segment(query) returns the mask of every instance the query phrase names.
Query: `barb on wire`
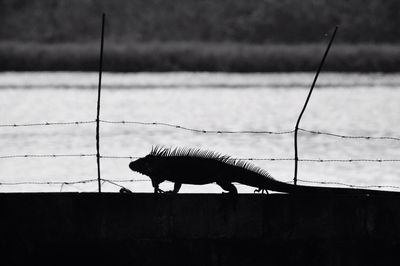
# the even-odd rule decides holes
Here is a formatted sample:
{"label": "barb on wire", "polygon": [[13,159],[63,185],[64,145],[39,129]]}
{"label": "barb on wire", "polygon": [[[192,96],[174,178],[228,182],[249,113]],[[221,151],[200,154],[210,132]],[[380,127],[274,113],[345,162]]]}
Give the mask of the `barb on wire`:
{"label": "barb on wire", "polygon": [[88,121],[76,121],[58,122],[41,122],[35,123],[17,124],[0,124],[0,127],[24,127],[43,126],[48,126],[67,125],[74,125],[89,124],[97,122],[94,120],[90,120]]}
{"label": "barb on wire", "polygon": [[0,156],[0,159],[17,158],[49,158],[68,157],[93,157],[97,155],[95,154],[26,154],[22,155],[6,155]]}
{"label": "barb on wire", "polygon": [[319,135],[324,135],[341,138],[356,139],[376,140],[391,140],[400,141],[400,138],[398,137],[384,136],[364,136],[358,135],[360,136],[342,135],[333,133],[317,131],[304,129],[303,128],[299,128],[299,130],[304,132]]}
{"label": "barb on wire", "polygon": [[294,130],[286,131],[264,131],[242,130],[238,131],[222,130],[211,130],[199,129],[191,128],[175,124],[166,123],[160,122],[150,122],[128,121],[115,121],[105,120],[101,120],[99,121],[103,123],[114,124],[133,124],[146,125],[161,126],[170,127],[178,129],[200,133],[224,134],[271,134],[275,135],[290,134],[294,132]]}

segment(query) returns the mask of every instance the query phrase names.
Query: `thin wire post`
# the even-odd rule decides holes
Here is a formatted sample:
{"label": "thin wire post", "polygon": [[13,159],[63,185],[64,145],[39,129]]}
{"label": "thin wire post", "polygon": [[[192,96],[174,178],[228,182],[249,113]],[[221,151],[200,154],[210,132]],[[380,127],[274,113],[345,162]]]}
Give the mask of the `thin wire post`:
{"label": "thin wire post", "polygon": [[105,15],[103,12],[102,17],[101,40],[100,52],[99,69],[99,76],[98,89],[97,108],[96,129],[96,146],[97,152],[96,156],[97,160],[97,173],[98,179],[97,177],[98,185],[98,192],[101,193],[101,186],[100,165],[100,150],[99,137],[100,107],[101,87],[102,70],[103,58],[104,35],[104,33]]}
{"label": "thin wire post", "polygon": [[317,80],[320,72],[324,63],[337,31],[338,27],[339,26],[336,26],[333,33],[329,43],[321,61],[318,68],[308,95],[306,99],[305,103],[296,123],[294,134],[295,157],[294,180],[294,185],[297,185],[297,181],[298,163],[298,157],[297,138],[300,121],[308,103]]}

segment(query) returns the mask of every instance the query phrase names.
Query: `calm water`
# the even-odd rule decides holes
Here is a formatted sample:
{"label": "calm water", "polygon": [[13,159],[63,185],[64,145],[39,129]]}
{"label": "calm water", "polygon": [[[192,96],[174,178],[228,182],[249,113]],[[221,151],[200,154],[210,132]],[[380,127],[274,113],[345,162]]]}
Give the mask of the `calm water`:
{"label": "calm water", "polygon": [[[161,122],[175,124],[197,129],[222,130],[287,131],[293,129],[313,78],[313,74],[216,74],[180,73],[158,74],[114,74],[104,73],[103,80],[101,119],[115,121]],[[346,135],[387,136],[400,137],[400,75],[322,74],[301,123],[302,128]],[[0,78],[0,124],[77,121],[95,120],[96,116],[97,74],[91,73],[1,73]],[[130,124],[109,124],[101,123],[101,152],[103,156],[145,156],[153,145],[192,147],[212,150],[240,158],[293,158],[293,135],[241,134],[203,134],[162,126]],[[67,125],[36,127],[0,127],[0,156],[32,154],[95,154],[95,123],[80,125]],[[97,178],[96,157],[63,157],[59,158],[14,158],[0,159],[0,182],[15,182],[72,181]],[[400,141],[347,139],[299,133],[299,157],[305,159],[400,159]],[[331,163],[301,162],[299,166],[299,178],[307,180],[351,183],[358,185],[391,185],[400,186],[400,162],[381,162]],[[129,159],[104,159],[100,162],[102,177],[106,179],[148,179],[130,171],[128,167]],[[36,185],[0,186],[1,191],[96,191],[96,183],[70,185]],[[268,170],[277,180],[290,181],[293,177],[293,161],[259,161],[253,163]],[[181,192],[222,192],[217,185],[199,186],[183,185]],[[148,181],[129,183],[120,183],[132,190],[143,192],[152,190]],[[106,182],[102,188],[106,191],[118,191],[118,187]],[[240,192],[250,192],[254,190],[244,186],[238,186]],[[169,188],[172,184],[165,184],[162,188]]]}

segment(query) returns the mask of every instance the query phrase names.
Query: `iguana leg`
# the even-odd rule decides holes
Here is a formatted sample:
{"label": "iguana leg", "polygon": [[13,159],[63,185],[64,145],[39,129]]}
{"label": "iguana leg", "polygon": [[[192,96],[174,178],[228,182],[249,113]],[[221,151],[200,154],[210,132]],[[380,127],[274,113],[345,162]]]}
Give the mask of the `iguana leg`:
{"label": "iguana leg", "polygon": [[154,187],[154,192],[155,194],[160,193],[164,193],[163,189],[162,191],[158,186],[156,187]]}
{"label": "iguana leg", "polygon": [[236,187],[231,183],[221,183],[217,182],[218,185],[223,189],[227,191],[231,194],[236,194],[238,193]]}
{"label": "iguana leg", "polygon": [[152,184],[154,189],[154,193],[156,194],[159,193],[163,193],[164,191],[159,188],[159,183],[153,180],[152,179]]}
{"label": "iguana leg", "polygon": [[154,188],[154,193],[164,193],[164,191],[160,189],[157,187],[158,188]]}
{"label": "iguana leg", "polygon": [[182,185],[182,183],[176,183],[178,182],[174,183],[174,189],[170,191],[168,191],[165,193],[177,194],[179,191]]}

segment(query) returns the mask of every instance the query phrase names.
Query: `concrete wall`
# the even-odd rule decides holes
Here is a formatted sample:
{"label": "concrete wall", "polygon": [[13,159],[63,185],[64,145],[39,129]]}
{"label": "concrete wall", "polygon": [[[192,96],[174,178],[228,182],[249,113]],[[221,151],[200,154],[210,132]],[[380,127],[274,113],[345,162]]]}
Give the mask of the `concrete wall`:
{"label": "concrete wall", "polygon": [[0,194],[0,262],[9,262],[2,265],[29,264],[75,265],[84,263],[93,265],[285,265],[390,265],[400,261],[400,197],[343,196],[327,197],[297,196],[279,194],[271,195],[240,195],[236,197],[212,194],[184,194],[174,195],[90,193],[28,193],[24,194]]}

